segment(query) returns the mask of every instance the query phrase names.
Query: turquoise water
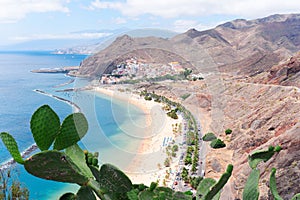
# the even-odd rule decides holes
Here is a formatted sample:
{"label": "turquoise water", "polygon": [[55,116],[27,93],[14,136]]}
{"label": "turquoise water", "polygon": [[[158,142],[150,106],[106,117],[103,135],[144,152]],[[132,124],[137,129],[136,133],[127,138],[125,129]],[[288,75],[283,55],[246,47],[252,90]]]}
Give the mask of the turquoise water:
{"label": "turquoise water", "polygon": [[[86,56],[82,55],[54,55],[47,52],[0,52],[0,131],[9,132],[16,138],[20,151],[23,151],[34,143],[30,132],[29,123],[32,113],[39,107],[44,104],[50,105],[58,114],[61,120],[73,111],[71,106],[66,103],[33,91],[36,89],[42,90],[50,94],[56,95],[75,102],[79,105],[89,121],[89,130],[86,136],[80,144],[84,148],[94,151],[99,151],[100,155],[100,159],[102,163],[112,163],[121,168],[125,168],[134,156],[139,144],[140,139],[132,137],[122,130],[122,126],[126,124],[126,126],[134,121],[143,124],[145,119],[143,112],[136,107],[125,102],[119,101],[113,101],[109,98],[89,91],[73,92],[56,92],[59,90],[67,88],[80,87],[87,84],[89,80],[81,79],[76,79],[73,83],[60,87],[53,87],[69,82],[74,78],[66,76],[62,74],[35,74],[30,72],[30,70],[40,68],[48,68],[79,65]],[[30,191],[30,199],[35,199],[39,200],[48,199],[58,199],[59,195],[68,191],[76,191],[77,185],[66,184],[43,180],[32,176],[24,171],[23,167],[17,165],[16,168],[19,173],[19,179]],[[9,154],[0,141],[0,163],[4,163],[10,158]]]}

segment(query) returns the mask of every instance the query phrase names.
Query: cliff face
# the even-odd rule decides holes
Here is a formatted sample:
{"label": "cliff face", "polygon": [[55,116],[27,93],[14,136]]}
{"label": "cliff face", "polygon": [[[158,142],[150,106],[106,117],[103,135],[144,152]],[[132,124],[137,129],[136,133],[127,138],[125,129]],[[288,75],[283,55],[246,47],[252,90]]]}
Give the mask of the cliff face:
{"label": "cliff face", "polygon": [[271,160],[266,163],[260,165],[262,176],[260,183],[261,199],[270,199],[270,195],[268,191],[269,174],[273,166],[278,169],[276,176],[280,195],[289,200],[293,194],[300,192],[297,181],[300,177],[300,173],[299,169],[300,163],[300,134],[299,130],[300,124],[299,120],[300,114],[300,93],[297,88],[278,85],[274,85],[255,83],[249,83],[241,81],[228,83],[228,86],[223,94],[222,100],[226,101],[225,116],[224,122],[226,127],[233,127],[233,133],[228,144],[228,149],[233,151],[232,157],[232,161],[235,167],[233,174],[234,180],[231,184],[233,189],[236,193],[235,196],[241,197],[243,187],[250,172],[250,168],[247,162],[247,157],[251,151],[259,149],[264,149],[271,145],[281,145],[283,149],[280,153],[275,155]]}

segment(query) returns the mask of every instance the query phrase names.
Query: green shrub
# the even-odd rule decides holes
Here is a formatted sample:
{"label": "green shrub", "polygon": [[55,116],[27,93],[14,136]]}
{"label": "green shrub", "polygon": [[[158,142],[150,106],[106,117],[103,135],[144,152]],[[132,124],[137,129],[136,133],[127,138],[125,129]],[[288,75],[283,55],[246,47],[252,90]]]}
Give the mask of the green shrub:
{"label": "green shrub", "polygon": [[144,98],[145,100],[150,101],[152,100],[152,97],[150,95],[146,95]]}
{"label": "green shrub", "polygon": [[210,145],[211,147],[216,149],[217,148],[222,148],[226,146],[224,142],[220,139],[215,139],[211,141]]}
{"label": "green shrub", "polygon": [[171,111],[167,113],[168,116],[174,119],[178,119],[178,116],[175,110],[171,110]]}
{"label": "green shrub", "polygon": [[213,133],[209,132],[210,133],[205,134],[202,139],[204,140],[202,141],[211,141],[215,139],[217,139],[217,138]]}
{"label": "green shrub", "polygon": [[232,133],[232,130],[230,129],[226,129],[225,132],[226,135],[228,135]]}
{"label": "green shrub", "polygon": [[172,150],[173,152],[177,152],[178,150],[178,145],[173,145]]}
{"label": "green shrub", "polygon": [[164,162],[165,167],[169,167],[170,166],[170,162],[169,158],[166,158]]}

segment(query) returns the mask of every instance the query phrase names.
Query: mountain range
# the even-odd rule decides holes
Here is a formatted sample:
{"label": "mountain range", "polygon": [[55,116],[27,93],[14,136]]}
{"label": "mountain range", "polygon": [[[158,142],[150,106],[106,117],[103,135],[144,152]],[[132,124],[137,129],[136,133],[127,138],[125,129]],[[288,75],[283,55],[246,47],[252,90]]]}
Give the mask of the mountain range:
{"label": "mountain range", "polygon": [[[239,19],[222,24],[212,29],[201,31],[191,29],[184,33],[168,38],[156,37],[133,37],[126,35],[116,38],[109,46],[89,57],[82,62],[78,72],[74,72],[74,75],[98,79],[104,73],[110,73],[116,68],[116,64],[133,57],[147,62],[164,64],[174,61],[181,63],[184,67],[192,69],[194,73],[201,73],[205,80],[173,82],[144,83],[130,86],[134,89],[146,89],[170,98],[176,99],[189,109],[204,124],[210,124],[202,130],[215,133],[226,142],[227,147],[223,150],[209,149],[206,158],[206,177],[219,177],[229,163],[233,163],[234,167],[233,175],[220,196],[224,199],[241,199],[244,184],[251,170],[247,162],[248,154],[254,150],[266,148],[270,145],[281,145],[283,150],[267,162],[259,166],[261,170],[260,189],[260,199],[271,199],[270,191],[268,186],[269,172],[273,166],[277,168],[277,181],[279,194],[285,199],[289,199],[296,193],[300,192],[299,182],[300,178],[300,78],[300,14],[293,14],[281,15],[277,14],[267,17],[254,20]],[[231,137],[223,135],[224,130],[230,127],[233,131]],[[180,96],[189,94],[188,98],[181,100]]]}
{"label": "mountain range", "polygon": [[164,50],[166,54],[161,54],[155,59],[163,60],[167,53],[171,52],[183,58],[188,62],[190,62],[195,70],[203,73],[210,72],[212,67],[222,72],[232,72],[252,76],[276,64],[280,61],[291,56],[299,50],[300,44],[300,15],[295,14],[289,15],[273,15],[265,18],[249,21],[241,19],[236,20],[222,24],[213,29],[202,31],[191,29],[184,33],[176,35],[170,38],[154,37],[132,37],[125,35],[117,38],[113,43],[103,50],[93,55],[83,62],[79,74],[84,75],[100,76],[106,67],[116,58],[132,51],[143,51],[148,48]]}

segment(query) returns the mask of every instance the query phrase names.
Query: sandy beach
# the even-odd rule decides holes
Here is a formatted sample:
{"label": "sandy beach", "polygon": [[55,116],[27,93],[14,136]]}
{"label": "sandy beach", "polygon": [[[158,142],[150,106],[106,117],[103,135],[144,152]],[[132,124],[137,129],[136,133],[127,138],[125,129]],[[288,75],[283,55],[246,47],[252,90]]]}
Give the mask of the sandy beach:
{"label": "sandy beach", "polygon": [[[133,183],[143,183],[147,185],[158,180],[160,185],[163,185],[163,179],[165,179],[166,171],[171,171],[170,175],[175,174],[176,167],[178,164],[180,152],[179,150],[177,157],[172,159],[171,167],[165,167],[164,162],[167,157],[166,152],[166,147],[174,141],[177,143],[181,143],[183,139],[182,135],[173,131],[175,124],[178,125],[184,121],[180,114],[177,120],[168,117],[163,109],[163,104],[152,101],[148,101],[136,94],[127,91],[121,92],[118,88],[109,86],[111,87],[95,87],[94,91],[101,93],[114,99],[122,100],[134,105],[139,108],[145,113],[146,119],[146,123],[144,126],[144,131],[141,136],[141,140],[140,145],[133,159],[125,169],[121,169],[129,176]],[[165,180],[165,184],[171,187],[173,182],[172,180],[172,176],[168,176],[171,178]]]}

